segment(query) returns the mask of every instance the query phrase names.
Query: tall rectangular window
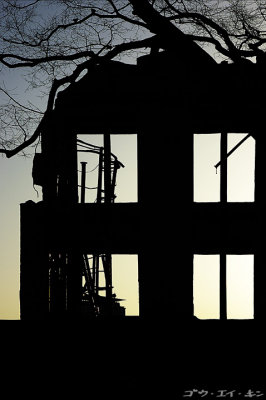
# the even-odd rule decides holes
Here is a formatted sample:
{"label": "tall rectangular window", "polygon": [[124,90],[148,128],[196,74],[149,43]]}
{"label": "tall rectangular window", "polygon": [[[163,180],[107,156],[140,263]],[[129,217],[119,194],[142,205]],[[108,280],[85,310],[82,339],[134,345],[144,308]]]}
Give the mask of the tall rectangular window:
{"label": "tall rectangular window", "polygon": [[[227,159],[227,198],[228,202],[254,202],[255,198],[255,140],[251,137],[250,137],[238,147]],[[248,135],[246,134],[228,134],[228,153],[242,140]]]}
{"label": "tall rectangular window", "polygon": [[214,166],[220,159],[220,134],[195,134],[194,137],[194,202],[220,202],[220,174],[218,174]]}
{"label": "tall rectangular window", "polygon": [[[221,309],[224,314],[226,319],[254,319],[254,255],[247,254],[243,255],[226,255],[225,260],[225,265],[220,261],[224,258],[219,255],[204,255],[194,254],[194,277],[193,282],[194,304],[194,315],[200,319],[217,319],[221,318]],[[227,276],[223,283],[226,287],[222,288],[220,280],[222,275]],[[220,302],[226,302],[225,306]],[[227,270],[221,271],[222,267]]]}
{"label": "tall rectangular window", "polygon": [[254,319],[254,255],[227,255],[226,259],[227,273],[227,319]]}
{"label": "tall rectangular window", "polygon": [[122,299],[121,304],[125,307],[126,311],[125,310],[126,316],[139,316],[139,295],[138,272],[138,255],[130,254],[112,254],[113,264],[113,278],[112,276],[114,291],[117,297]]}
{"label": "tall rectangular window", "polygon": [[137,178],[138,170],[137,159],[138,161],[137,146],[137,134],[132,134],[124,135],[118,134],[120,135],[111,135],[111,141],[112,151],[123,164],[125,168],[120,168],[117,175],[116,202],[124,203],[127,202],[138,202],[138,193],[137,189],[138,183]]}
{"label": "tall rectangular window", "polygon": [[200,319],[219,319],[219,255],[194,255],[194,278],[193,283],[194,305],[194,315]]}

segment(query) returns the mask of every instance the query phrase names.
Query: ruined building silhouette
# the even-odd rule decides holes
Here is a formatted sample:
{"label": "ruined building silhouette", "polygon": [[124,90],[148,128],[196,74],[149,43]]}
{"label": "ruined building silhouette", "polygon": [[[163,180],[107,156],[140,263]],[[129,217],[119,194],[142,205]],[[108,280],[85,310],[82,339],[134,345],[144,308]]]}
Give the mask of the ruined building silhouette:
{"label": "ruined building silhouette", "polygon": [[[33,166],[33,183],[42,187],[43,199],[36,203],[31,201],[21,204],[21,285],[20,290],[21,320],[90,320],[90,326],[103,319],[129,321],[122,303],[114,297],[115,289],[112,283],[112,254],[138,254],[139,304],[139,321],[149,321],[157,327],[164,326],[165,332],[174,332],[178,344],[188,343],[188,334],[193,334],[193,340],[183,347],[191,353],[183,355],[183,376],[202,377],[201,382],[215,382],[218,369],[212,368],[213,359],[226,361],[227,369],[240,379],[245,379],[250,372],[254,378],[260,375],[251,360],[252,354],[261,354],[265,308],[265,264],[264,260],[265,232],[264,176],[266,139],[264,133],[264,64],[247,62],[236,64],[216,63],[206,52],[186,41],[176,52],[163,51],[139,57],[135,66],[111,61],[92,66],[80,80],[58,93],[55,106],[41,135],[41,153],[35,156]],[[232,203],[227,201],[227,136],[229,132],[250,134],[256,140],[255,179],[255,202]],[[249,321],[226,321],[226,293],[225,258],[227,254],[254,254],[254,319]],[[215,203],[197,203],[193,201],[193,135],[221,133],[220,183],[220,201]],[[193,258],[194,254],[220,254],[220,321],[201,321],[194,317],[193,302]],[[110,135],[137,135],[138,147],[138,201],[134,203],[115,203],[116,174],[122,166],[110,147]],[[78,150],[96,153],[99,160],[99,168],[96,203],[86,203],[84,197],[86,165],[77,165]],[[81,137],[88,134],[104,135],[103,147],[92,146]],[[248,338],[246,343],[252,343],[247,366],[245,353],[238,346],[240,338]],[[99,268],[103,268],[105,279],[104,289],[99,284]],[[232,351],[237,367],[227,358],[225,349]],[[208,347],[211,340],[218,343],[219,354]],[[178,322],[175,330],[166,330],[168,322]],[[201,367],[201,360],[208,361],[208,375]],[[79,198],[78,174],[81,174],[81,194]]]}
{"label": "ruined building silhouette", "polygon": [[[21,319],[82,318],[125,316],[125,311],[112,292],[112,254],[138,254],[140,318],[168,317],[188,320],[193,318],[193,254],[220,254],[222,259],[224,254],[254,254],[254,319],[261,320],[265,308],[263,258],[263,198],[264,183],[262,176],[264,138],[261,133],[263,120],[262,83],[261,79],[264,66],[258,63],[218,64],[205,52],[198,47],[190,47],[187,42],[174,53],[165,51],[139,57],[136,66],[113,61],[91,66],[85,76],[57,94],[56,104],[41,135],[41,153],[36,154],[33,165],[33,183],[42,187],[43,199],[39,203],[27,202],[21,205],[21,287],[20,291]],[[228,203],[226,178],[227,132],[249,133],[256,141],[256,172],[255,201],[247,203]],[[217,203],[193,203],[193,135],[199,133],[221,133],[221,201]],[[115,203],[115,182],[121,163],[112,152],[109,135],[137,134],[138,146],[138,203]],[[77,154],[80,150],[96,153],[99,158],[99,176],[96,203],[88,203],[84,200],[86,165],[77,166]],[[76,136],[99,133],[105,138],[103,147],[92,146]],[[104,271],[105,289],[100,291],[98,278],[100,262]],[[224,292],[221,288],[221,319],[226,318],[226,301]],[[78,173],[82,168],[81,197],[78,196]]]}

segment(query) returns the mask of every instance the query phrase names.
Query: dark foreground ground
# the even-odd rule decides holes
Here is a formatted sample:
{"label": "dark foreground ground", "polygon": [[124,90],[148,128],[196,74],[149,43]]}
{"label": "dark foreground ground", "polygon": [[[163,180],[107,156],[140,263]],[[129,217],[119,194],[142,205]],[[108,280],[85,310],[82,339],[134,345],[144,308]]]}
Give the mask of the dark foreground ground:
{"label": "dark foreground ground", "polygon": [[99,321],[95,324],[82,322],[34,323],[18,321],[0,321],[1,341],[1,374],[2,390],[7,389],[10,396],[18,388],[21,397],[25,395],[25,399],[35,399],[67,396],[73,399],[152,399],[214,399],[265,399],[266,378],[265,359],[265,328],[252,321],[195,321],[179,323],[172,321],[145,321],[130,319],[124,321]]}

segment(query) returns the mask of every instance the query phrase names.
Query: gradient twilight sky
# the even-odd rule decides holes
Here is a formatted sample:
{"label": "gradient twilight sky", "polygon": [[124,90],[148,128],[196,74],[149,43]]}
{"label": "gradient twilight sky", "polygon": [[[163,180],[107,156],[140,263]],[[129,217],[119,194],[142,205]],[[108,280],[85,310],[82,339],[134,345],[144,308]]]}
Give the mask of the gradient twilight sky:
{"label": "gradient twilight sky", "polygon": [[20,210],[20,203],[24,202],[29,199],[37,201],[37,195],[32,186],[31,171],[32,160],[24,157],[17,156],[11,159],[0,157],[0,183],[1,187],[0,194],[0,319],[19,319],[19,288],[20,266],[20,237],[19,232]]}
{"label": "gradient twilight sky", "polygon": [[[31,176],[32,158],[26,158],[22,156],[16,156],[10,159],[0,156],[0,310],[0,319],[20,319],[19,304],[20,248],[20,204],[28,200],[32,200],[36,202],[41,200],[41,188],[36,186],[34,190]],[[219,171],[215,170],[214,166],[219,160],[219,134],[212,135],[195,135],[195,165],[196,177],[194,182],[195,188],[195,201],[219,201]],[[218,282],[218,255],[209,256],[195,255],[194,260],[194,291],[195,313],[199,318],[219,318],[217,311],[219,307],[217,294]],[[228,286],[231,317],[248,318],[252,317],[252,311],[251,302],[253,294],[251,285],[253,271],[252,256],[236,259],[233,254],[228,259]],[[254,140],[250,138],[230,158],[228,162],[229,175],[228,180],[229,201],[253,201],[254,187]],[[112,137],[112,151],[126,167],[118,171],[117,188],[117,201],[137,201],[137,140],[136,135],[119,136]],[[138,313],[137,256],[131,256],[113,255],[113,280],[117,296],[128,300],[121,304],[127,306],[127,313],[133,315]],[[16,99],[23,102],[27,98],[33,103],[45,109],[45,102],[34,93],[25,91],[27,86],[23,78],[24,71],[10,71],[4,70],[1,75],[0,84],[4,82],[7,89],[12,89],[12,93],[17,95]],[[242,135],[230,135],[228,150],[241,139]],[[87,186],[95,186],[95,171],[87,174]],[[98,162],[92,157],[89,161],[84,154],[82,160],[88,161],[88,170],[93,169]],[[87,142],[99,145],[102,137],[86,137]],[[245,305],[242,296],[244,290],[249,294]],[[240,271],[243,278],[240,285],[235,285],[239,280]],[[89,193],[87,199],[93,202],[93,193]],[[0,103],[6,100],[5,96],[0,93]],[[240,286],[243,290],[238,291]]]}

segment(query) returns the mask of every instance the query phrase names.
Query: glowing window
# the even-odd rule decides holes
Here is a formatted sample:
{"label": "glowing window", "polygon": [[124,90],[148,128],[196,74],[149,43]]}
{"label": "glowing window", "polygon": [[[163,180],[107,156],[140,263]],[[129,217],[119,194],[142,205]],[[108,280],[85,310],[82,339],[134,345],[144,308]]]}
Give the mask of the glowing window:
{"label": "glowing window", "polygon": [[226,281],[224,290],[227,296],[222,299],[220,289],[220,276],[221,270],[220,259],[220,255],[200,255],[194,255],[194,278],[193,282],[194,304],[194,315],[200,319],[220,319],[221,301],[226,301],[226,319],[254,319],[254,255],[226,255]]}
{"label": "glowing window", "polygon": [[112,277],[114,290],[118,298],[124,299],[121,303],[125,308],[125,316],[139,316],[139,296],[138,273],[138,255],[120,254],[115,254],[112,256],[113,262],[113,275]]}
{"label": "glowing window", "polygon": [[[112,187],[112,200],[117,203],[138,202],[137,183],[137,134],[118,135],[110,135],[111,166],[110,169],[110,184]],[[104,135],[78,135],[78,174],[79,196],[80,202],[91,203],[100,202],[104,202],[105,192],[105,172],[104,149]],[[82,184],[82,163],[84,164],[85,172],[85,180]],[[82,195],[82,185],[85,186],[84,198]]]}
{"label": "glowing window", "polygon": [[222,201],[235,202],[253,202],[255,189],[255,140],[247,134],[223,133],[224,134],[216,133],[212,134],[194,134],[194,202],[218,202]]}
{"label": "glowing window", "polygon": [[199,202],[216,202],[220,201],[220,174],[216,173],[216,170],[214,166],[220,159],[220,134],[201,134],[197,135],[194,135],[194,201]]}
{"label": "glowing window", "polygon": [[[106,304],[106,300],[108,295],[107,290],[108,282],[110,279],[110,285],[112,288],[113,309],[113,315],[120,312],[126,316],[139,316],[139,297],[138,274],[138,255],[134,254],[108,254],[92,255],[86,254],[86,267],[84,270],[83,280],[84,294],[84,308],[91,309],[92,305],[97,308],[97,311],[100,316],[103,310],[102,307]],[[108,264],[109,263],[111,270],[111,274],[108,279]]]}

